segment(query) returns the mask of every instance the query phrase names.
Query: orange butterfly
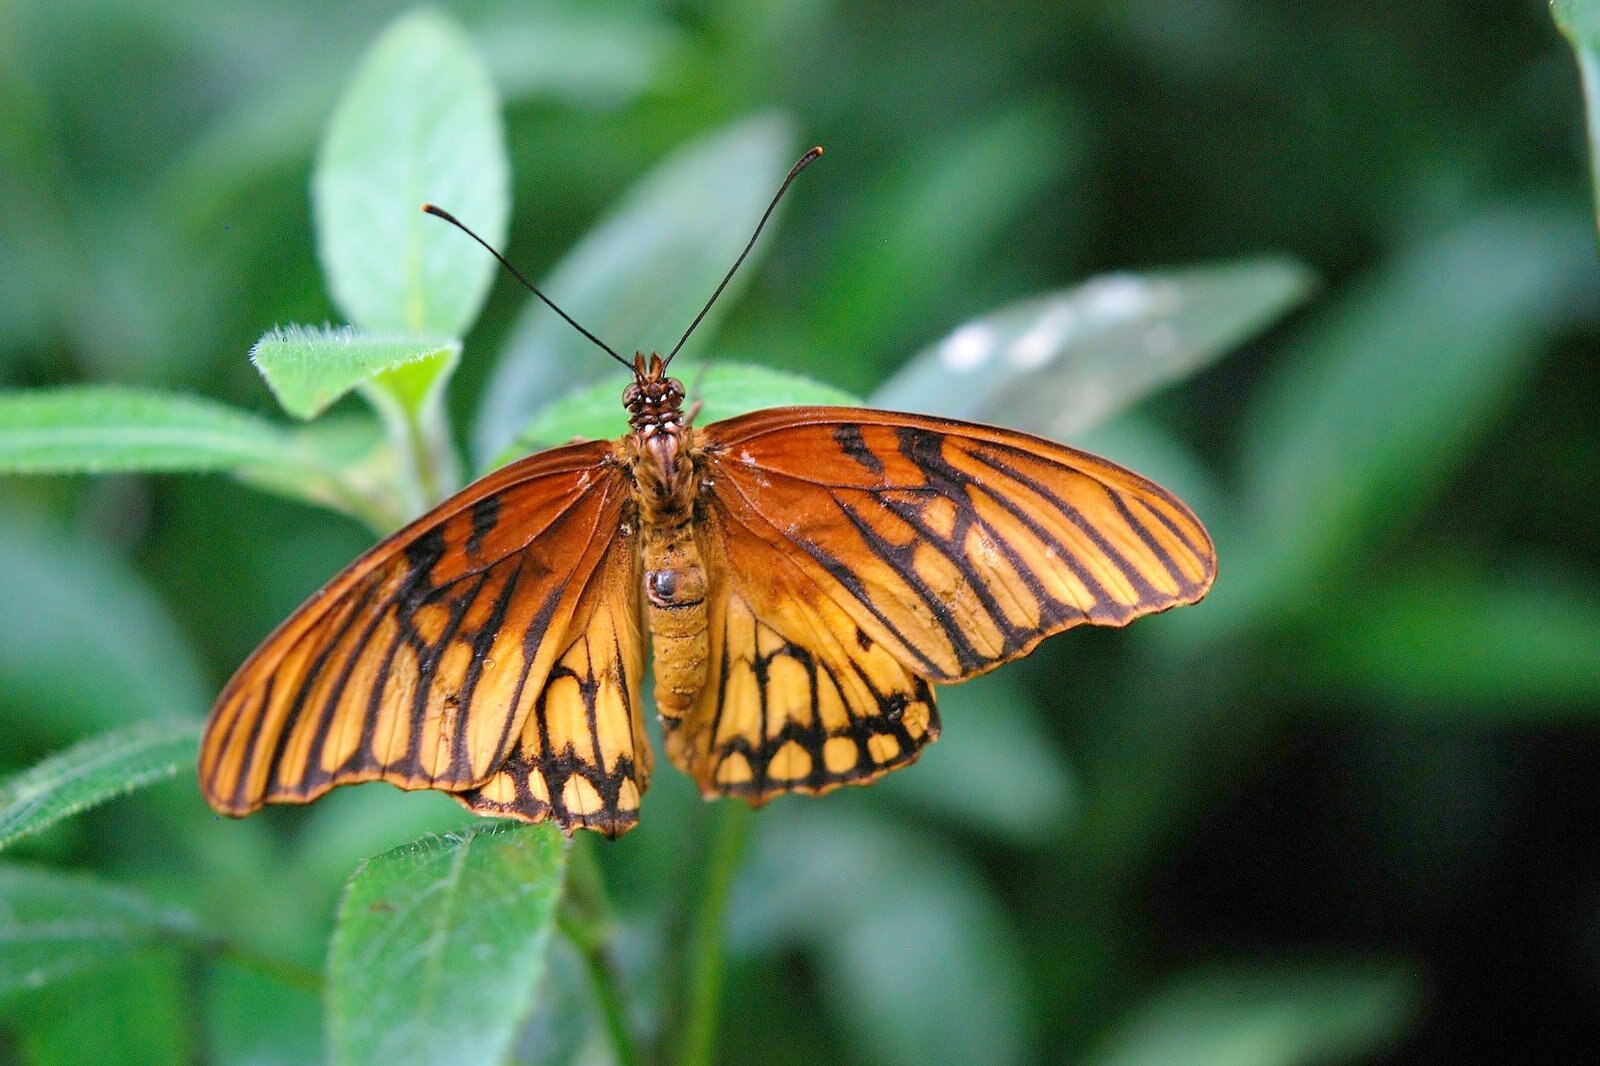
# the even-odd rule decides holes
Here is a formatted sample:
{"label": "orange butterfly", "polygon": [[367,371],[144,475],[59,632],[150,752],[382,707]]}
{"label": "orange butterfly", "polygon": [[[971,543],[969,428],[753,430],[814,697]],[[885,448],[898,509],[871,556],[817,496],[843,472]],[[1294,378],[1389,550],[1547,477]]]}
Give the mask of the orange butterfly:
{"label": "orange butterfly", "polygon": [[[576,443],[535,454],[487,475],[376,546],[311,597],[244,663],[219,696],[206,729],[198,769],[208,803],[225,814],[244,815],[267,803],[307,803],[336,785],[371,780],[448,792],[474,812],[618,834],[634,826],[652,765],[640,696],[645,628],[651,633],[658,710],[669,756],[708,796],[735,795],[757,805],[787,791],[821,794],[844,784],[864,784],[913,761],[940,730],[931,683],[954,683],[1029,653],[1042,638],[1082,623],[1113,625],[1202,598],[1216,574],[1214,545],[1193,512],[1161,487],[1107,460],[1027,434],[941,418],[844,407],[776,407],[694,428],[682,384],[666,374],[669,357],[635,355],[624,399],[632,430],[619,440]],[[776,200],[819,148],[792,168]]]}

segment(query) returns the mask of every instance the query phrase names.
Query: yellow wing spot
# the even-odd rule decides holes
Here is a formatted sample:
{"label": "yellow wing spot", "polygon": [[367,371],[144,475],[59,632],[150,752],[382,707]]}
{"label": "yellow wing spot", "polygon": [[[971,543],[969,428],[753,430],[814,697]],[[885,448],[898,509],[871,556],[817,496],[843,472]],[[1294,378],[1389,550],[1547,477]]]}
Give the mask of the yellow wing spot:
{"label": "yellow wing spot", "polygon": [[481,791],[484,798],[494,803],[510,805],[516,801],[516,783],[508,773],[498,773],[482,786]]}
{"label": "yellow wing spot", "polygon": [[623,778],[619,791],[618,805],[620,810],[624,811],[635,810],[640,806],[641,794],[635,782],[630,778]]}
{"label": "yellow wing spot", "polygon": [[768,698],[768,737],[773,738],[791,721],[807,725],[811,724],[811,681],[804,667],[792,657],[782,656],[772,660],[768,668],[766,683]]}
{"label": "yellow wing spot", "polygon": [[717,769],[716,780],[719,784],[728,785],[738,785],[751,781],[753,774],[748,760],[742,753],[734,752],[724,757]]}
{"label": "yellow wing spot", "polygon": [[801,779],[810,775],[812,762],[811,757],[798,742],[791,740],[781,746],[773,756],[768,767],[768,773],[771,778],[782,781],[792,781]]}
{"label": "yellow wing spot", "polygon": [[588,751],[591,742],[580,680],[570,675],[563,675],[548,683],[544,697],[543,715],[549,738],[549,747],[552,752],[560,752],[570,747],[578,751]]}
{"label": "yellow wing spot", "polygon": [[913,740],[922,737],[928,730],[930,709],[927,703],[918,702],[910,705],[903,714],[901,722],[904,727]]}
{"label": "yellow wing spot", "polygon": [[888,734],[876,734],[868,740],[867,745],[869,753],[876,762],[881,764],[889,762],[899,754],[901,747],[899,740],[895,736]]}
{"label": "yellow wing spot", "polygon": [[837,775],[845,773],[856,765],[859,755],[859,749],[854,741],[846,737],[834,736],[826,741],[823,748],[823,761],[828,772]]}
{"label": "yellow wing spot", "polygon": [[954,501],[945,496],[937,496],[927,502],[922,508],[920,516],[922,520],[934,534],[947,540],[953,536],[959,509]]}
{"label": "yellow wing spot", "polygon": [[[730,665],[724,698],[725,705],[736,707],[758,707],[760,703],[760,687],[754,672],[747,661],[735,660]],[[715,740],[719,743],[740,735],[743,723],[739,721],[737,715],[726,715],[723,720]]]}
{"label": "yellow wing spot", "polygon": [[548,784],[541,773],[535,772],[528,775],[528,784],[530,793],[534,799],[547,806],[551,799]]}
{"label": "yellow wing spot", "polygon": [[417,636],[423,644],[436,645],[451,620],[452,608],[448,602],[439,601],[429,604],[425,604],[414,611],[410,618],[410,622]]}
{"label": "yellow wing spot", "polygon": [[603,808],[603,800],[592,784],[585,778],[577,773],[569,777],[563,790],[563,804],[569,812],[579,815],[588,815]]}

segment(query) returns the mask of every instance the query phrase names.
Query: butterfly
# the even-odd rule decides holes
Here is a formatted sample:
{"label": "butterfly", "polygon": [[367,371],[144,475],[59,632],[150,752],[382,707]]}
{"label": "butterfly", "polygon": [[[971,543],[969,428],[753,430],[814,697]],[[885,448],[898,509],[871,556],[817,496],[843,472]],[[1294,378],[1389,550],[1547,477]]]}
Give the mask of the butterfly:
{"label": "butterfly", "polygon": [[[837,406],[775,407],[696,427],[680,381],[668,375],[669,355],[635,353],[623,399],[631,430],[619,440],[578,442],[536,453],[488,474],[372,548],[310,598],[265,640],[221,691],[205,730],[198,772],[207,801],[222,814],[244,815],[267,803],[308,803],[336,785],[372,780],[447,792],[475,813],[618,835],[635,825],[653,763],[641,692],[647,633],[654,661],[654,701],[669,758],[709,797],[733,796],[758,805],[787,792],[819,794],[909,765],[941,732],[933,686],[964,680],[1029,653],[1043,638],[1080,624],[1122,626],[1137,617],[1201,599],[1216,576],[1216,551],[1203,525],[1183,503],[1158,485],[1097,456],[1021,432],[930,416]],[[820,149],[794,167],[777,196]]]}

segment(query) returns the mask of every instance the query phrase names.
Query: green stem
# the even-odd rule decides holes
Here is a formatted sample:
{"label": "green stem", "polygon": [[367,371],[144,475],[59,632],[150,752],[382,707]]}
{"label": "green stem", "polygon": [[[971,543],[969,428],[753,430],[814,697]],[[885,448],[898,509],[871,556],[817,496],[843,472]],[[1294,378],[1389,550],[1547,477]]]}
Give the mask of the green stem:
{"label": "green stem", "polygon": [[580,924],[564,912],[558,915],[558,928],[573,946],[584,963],[601,1017],[611,1041],[616,1060],[622,1066],[641,1066],[643,1059],[629,1023],[620,979],[605,941],[595,937],[591,931],[583,929]]}
{"label": "green stem", "polygon": [[713,1060],[725,965],[724,952],[726,914],[731,888],[747,842],[751,810],[739,801],[727,800],[719,803],[698,905],[693,916],[687,946],[687,1006],[677,1066],[710,1066]]}
{"label": "green stem", "polygon": [[418,396],[382,377],[363,384],[362,391],[378,412],[393,446],[401,457],[405,476],[402,488],[407,497],[408,510],[413,515],[422,513],[453,491],[459,478],[459,465],[451,439],[442,389],[431,389]]}
{"label": "green stem", "polygon": [[269,976],[290,987],[319,993],[323,986],[323,975],[318,971],[298,964],[267,956],[232,941],[219,939],[210,942],[209,947],[216,956],[240,967]]}
{"label": "green stem", "polygon": [[610,947],[612,928],[603,885],[590,841],[586,838],[575,842],[569,853],[567,888],[557,916],[558,928],[573,946],[584,962],[602,1019],[612,1043],[619,1066],[641,1066],[643,1059],[629,1022],[626,1001]]}

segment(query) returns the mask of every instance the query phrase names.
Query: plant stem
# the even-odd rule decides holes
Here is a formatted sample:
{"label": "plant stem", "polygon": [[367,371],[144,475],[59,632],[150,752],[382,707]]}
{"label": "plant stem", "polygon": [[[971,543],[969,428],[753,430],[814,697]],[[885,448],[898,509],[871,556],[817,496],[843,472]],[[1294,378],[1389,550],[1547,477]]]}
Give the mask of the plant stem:
{"label": "plant stem", "polygon": [[575,842],[569,853],[567,889],[557,914],[558,927],[582,958],[596,997],[596,1002],[620,1066],[641,1066],[643,1059],[629,1023],[626,1001],[610,948],[611,926],[603,885],[592,849],[592,842],[586,838]]}
{"label": "plant stem", "polygon": [[442,388],[430,388],[420,394],[411,393],[391,378],[381,377],[364,383],[361,390],[377,412],[402,463],[403,477],[402,487],[411,517],[422,513],[453,491],[459,478],[459,464],[452,442]]}
{"label": "plant stem", "polygon": [[643,1059],[629,1023],[620,980],[606,943],[581,928],[579,924],[564,913],[558,916],[558,927],[579,954],[585,965],[601,1017],[611,1041],[616,1060],[622,1066],[641,1066]]}
{"label": "plant stem", "polygon": [[746,846],[751,810],[742,802],[727,800],[719,803],[707,858],[705,876],[689,934],[686,983],[688,999],[677,1063],[681,1066],[710,1066],[713,1060],[725,964],[724,953],[726,913],[733,880]]}
{"label": "plant stem", "polygon": [[308,991],[321,992],[324,980],[321,972],[298,964],[267,956],[231,940],[219,939],[211,941],[209,945],[215,956],[238,966],[273,978],[290,987]]}

